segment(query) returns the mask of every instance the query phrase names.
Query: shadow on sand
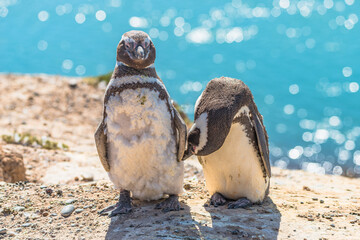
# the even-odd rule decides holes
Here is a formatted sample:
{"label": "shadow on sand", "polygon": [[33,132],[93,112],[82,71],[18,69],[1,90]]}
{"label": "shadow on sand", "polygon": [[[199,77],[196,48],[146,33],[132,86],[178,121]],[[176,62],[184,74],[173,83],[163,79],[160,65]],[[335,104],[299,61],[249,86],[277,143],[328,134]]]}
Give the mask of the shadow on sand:
{"label": "shadow on sand", "polygon": [[127,215],[123,215],[112,218],[106,237],[108,240],[119,239],[217,239],[221,238],[234,239],[276,239],[278,234],[281,219],[281,215],[273,201],[268,197],[262,205],[255,205],[246,209],[229,209],[225,206],[216,208],[212,206],[206,207],[203,206],[205,200],[196,204],[191,201],[182,204],[184,210],[177,212],[172,212],[164,213],[159,210],[154,209],[156,202],[140,202],[134,201],[135,205],[133,212]]}

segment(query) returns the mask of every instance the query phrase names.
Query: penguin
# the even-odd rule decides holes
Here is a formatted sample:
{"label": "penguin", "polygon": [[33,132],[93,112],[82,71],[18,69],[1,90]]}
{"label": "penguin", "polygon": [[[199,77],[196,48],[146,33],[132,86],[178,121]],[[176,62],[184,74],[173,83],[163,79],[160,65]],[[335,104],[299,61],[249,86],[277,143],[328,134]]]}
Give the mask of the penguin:
{"label": "penguin", "polygon": [[188,135],[188,146],[184,156],[184,160],[193,154],[197,155],[199,161],[202,165],[207,188],[211,196],[210,200],[210,204],[216,207],[225,204],[229,200],[228,208],[231,209],[247,207],[256,203],[262,203],[264,199],[269,193],[271,171],[269,159],[268,140],[268,136],[264,125],[262,116],[259,112],[253,98],[251,91],[241,80],[225,77],[219,77],[211,80],[196,102],[195,106],[194,123],[190,129]]}
{"label": "penguin", "polygon": [[110,217],[131,212],[132,208],[131,197],[145,201],[158,200],[169,194],[167,199],[156,205],[156,209],[161,209],[165,212],[181,210],[181,206],[178,200],[178,195],[183,191],[183,181],[184,167],[182,159],[187,143],[187,130],[184,121],[173,105],[164,84],[157,74],[154,65],[156,54],[155,46],[146,32],[138,31],[130,31],[124,33],[117,47],[116,65],[105,93],[102,119],[95,133],[95,141],[100,160],[110,179],[118,190],[120,188],[120,196],[117,204],[104,209],[100,214],[112,211],[109,215]]}

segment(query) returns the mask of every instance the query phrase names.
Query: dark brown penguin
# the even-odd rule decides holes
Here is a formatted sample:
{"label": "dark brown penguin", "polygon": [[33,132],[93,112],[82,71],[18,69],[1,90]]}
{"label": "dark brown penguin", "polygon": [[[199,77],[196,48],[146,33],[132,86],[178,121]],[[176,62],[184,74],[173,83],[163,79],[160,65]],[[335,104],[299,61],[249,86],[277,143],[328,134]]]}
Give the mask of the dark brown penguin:
{"label": "dark brown penguin", "polygon": [[240,80],[224,77],[211,80],[207,85],[206,88],[197,101],[195,107],[195,115],[194,124],[190,130],[188,136],[188,148],[185,154],[184,160],[192,154],[197,155],[199,160],[203,167],[207,187],[211,195],[211,204],[216,206],[225,204],[227,200],[233,200],[227,207],[234,208],[245,207],[253,203],[261,203],[268,193],[271,174],[271,170],[269,161],[268,138],[263,122],[262,118],[253,99],[253,96],[249,88]]}
{"label": "dark brown penguin", "polygon": [[172,104],[170,97],[163,83],[155,71],[154,64],[156,54],[155,47],[148,35],[141,31],[131,31],[124,34],[117,48],[117,63],[110,82],[105,92],[103,118],[95,134],[95,140],[100,159],[111,180],[120,191],[119,203],[101,211],[106,212],[112,210],[110,216],[127,213],[132,210],[130,194],[135,198],[142,200],[158,200],[169,194],[169,198],[155,206],[166,211],[179,210],[178,194],[182,192],[183,176],[183,165],[181,161],[186,145],[186,125]]}

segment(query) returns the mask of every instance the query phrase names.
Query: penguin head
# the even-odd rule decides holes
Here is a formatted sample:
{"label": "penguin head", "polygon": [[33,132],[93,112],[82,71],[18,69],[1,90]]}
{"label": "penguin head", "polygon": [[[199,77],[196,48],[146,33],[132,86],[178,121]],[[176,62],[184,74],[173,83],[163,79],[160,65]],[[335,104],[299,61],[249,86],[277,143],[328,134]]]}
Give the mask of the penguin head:
{"label": "penguin head", "polygon": [[209,121],[209,117],[212,113],[204,112],[197,116],[193,125],[189,131],[188,136],[188,145],[184,155],[183,161],[192,155],[203,156],[208,155],[214,152],[220,148],[222,144],[223,140],[218,138],[216,135],[218,134],[217,131],[209,131],[209,124],[213,124]]}
{"label": "penguin head", "polygon": [[137,69],[143,69],[148,67],[154,63],[156,56],[156,52],[155,47],[152,41],[149,36],[145,32],[141,31],[136,31],[135,30],[124,33],[118,45],[117,50],[117,61],[122,63],[130,67]]}
{"label": "penguin head", "polygon": [[196,112],[195,117],[195,121],[188,134],[188,144],[187,149],[184,154],[183,161],[192,155],[203,156],[208,155],[218,150],[223,144],[230,129],[231,119],[229,124],[229,122],[225,115],[227,114],[218,114],[227,110],[225,109],[217,111],[205,111],[201,113]]}
{"label": "penguin head", "polygon": [[200,129],[198,128],[193,128],[189,131],[188,140],[188,145],[183,157],[183,160],[185,160],[198,152],[198,148],[200,139]]}

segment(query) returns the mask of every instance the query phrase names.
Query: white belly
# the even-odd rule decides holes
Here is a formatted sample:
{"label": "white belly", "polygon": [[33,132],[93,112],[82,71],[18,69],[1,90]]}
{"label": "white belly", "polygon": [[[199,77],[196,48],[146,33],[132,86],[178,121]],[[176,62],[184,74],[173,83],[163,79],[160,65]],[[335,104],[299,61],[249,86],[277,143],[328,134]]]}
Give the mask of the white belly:
{"label": "white belly", "polygon": [[165,101],[160,99],[158,92],[145,88],[141,88],[133,90],[128,89],[111,97],[106,106],[107,119],[106,117],[109,158],[110,166],[109,177],[117,188],[125,189],[132,192],[133,197],[143,200],[154,200],[162,198],[164,194],[178,194],[182,192],[183,178],[183,164],[176,161],[176,141],[171,124],[171,116]]}
{"label": "white belly", "polygon": [[236,200],[242,197],[246,197],[253,202],[258,202],[264,199],[266,190],[269,183],[269,179],[265,182],[259,159],[251,144],[246,137],[244,130],[246,128],[238,123],[233,124],[229,133],[222,147],[217,151],[209,155],[201,157],[206,181],[206,185],[210,194],[218,192],[225,196],[226,198]]}

